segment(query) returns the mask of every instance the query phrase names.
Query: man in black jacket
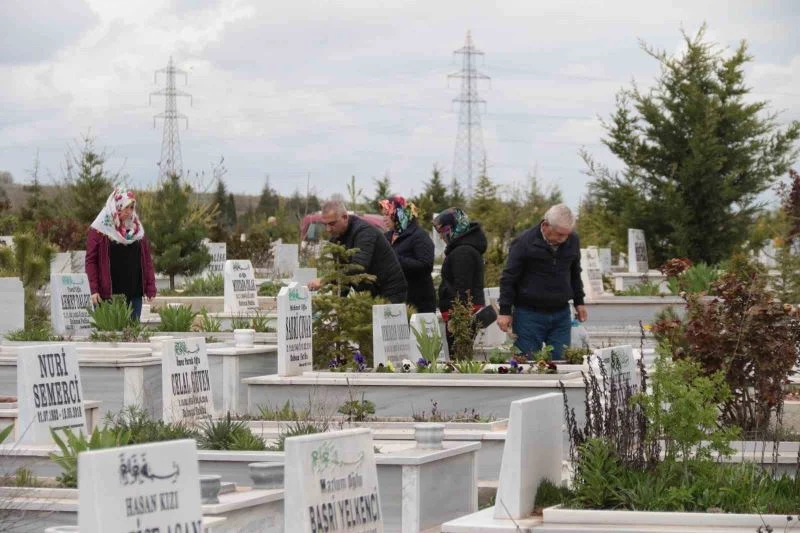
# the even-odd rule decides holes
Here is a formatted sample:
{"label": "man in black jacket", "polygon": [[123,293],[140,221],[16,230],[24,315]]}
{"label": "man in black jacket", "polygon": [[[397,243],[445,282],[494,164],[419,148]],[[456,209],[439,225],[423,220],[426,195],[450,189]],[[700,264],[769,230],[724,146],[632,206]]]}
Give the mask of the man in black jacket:
{"label": "man in black jacket", "polygon": [[499,302],[500,312],[497,322],[501,330],[509,332],[510,325],[517,336],[516,345],[525,355],[540,350],[544,343],[553,347],[553,359],[562,359],[563,349],[570,345],[570,339],[572,318],[570,311],[569,300],[574,302],[576,319],[584,322],[587,318],[581,274],[579,238],[574,231],[575,217],[566,205],[558,204],[548,209],[541,223],[521,234],[511,244],[507,261],[501,277]]}
{"label": "man in black jacket", "polygon": [[[344,246],[348,249],[358,248],[358,252],[352,257],[351,261],[364,267],[364,273],[376,276],[375,283],[363,284],[353,288],[358,291],[368,291],[374,296],[380,296],[392,303],[405,303],[407,294],[407,283],[399,263],[389,243],[379,229],[354,215],[348,215],[347,210],[341,202],[331,201],[322,206],[322,221],[331,236],[330,241]],[[308,282],[307,287],[312,290],[318,290],[322,282],[318,278]]]}

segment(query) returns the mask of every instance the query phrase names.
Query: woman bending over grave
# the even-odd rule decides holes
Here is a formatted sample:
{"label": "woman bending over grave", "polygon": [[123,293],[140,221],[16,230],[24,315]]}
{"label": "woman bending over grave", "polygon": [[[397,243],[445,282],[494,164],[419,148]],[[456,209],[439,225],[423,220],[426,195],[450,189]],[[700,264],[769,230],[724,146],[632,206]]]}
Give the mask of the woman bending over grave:
{"label": "woman bending over grave", "polygon": [[389,230],[385,235],[398,259],[404,275],[408,284],[407,303],[414,306],[418,313],[434,313],[436,309],[436,300],[432,278],[432,273],[434,261],[434,245],[432,239],[417,223],[417,207],[412,203],[408,202],[401,196],[396,195],[379,202],[386,226]]}
{"label": "woman bending over grave", "polygon": [[138,321],[141,313],[143,295],[151,302],[156,295],[155,277],[149,242],[135,209],[136,203],[134,193],[128,189],[116,188],[108,198],[104,207],[90,226],[87,240],[85,269],[89,280],[92,302],[96,305],[102,300],[108,300],[114,295],[123,295],[133,308],[131,318]]}
{"label": "woman bending over grave", "polygon": [[[484,264],[483,256],[487,248],[487,239],[479,223],[471,221],[465,212],[459,208],[451,207],[436,216],[433,223],[436,230],[442,237],[446,245],[441,272],[441,282],[438,293],[440,311],[447,327],[447,336],[448,346],[453,354],[454,340],[453,335],[448,323],[455,300],[465,304],[471,300],[473,314],[484,307]],[[477,334],[477,330],[473,328],[473,337]]]}

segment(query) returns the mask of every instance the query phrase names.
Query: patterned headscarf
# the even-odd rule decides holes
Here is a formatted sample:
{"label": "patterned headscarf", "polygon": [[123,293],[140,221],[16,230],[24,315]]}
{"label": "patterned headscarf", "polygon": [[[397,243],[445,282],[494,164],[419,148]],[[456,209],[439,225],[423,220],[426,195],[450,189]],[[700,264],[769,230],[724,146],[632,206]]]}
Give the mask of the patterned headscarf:
{"label": "patterned headscarf", "polygon": [[442,237],[446,243],[450,243],[454,239],[465,233],[469,228],[470,224],[470,220],[466,213],[459,208],[455,208],[451,207],[440,213],[435,217],[434,224]]}
{"label": "patterned headscarf", "polygon": [[404,197],[396,195],[378,202],[383,214],[389,216],[393,222],[394,226],[392,229],[395,235],[400,235],[408,226],[410,222],[417,218],[418,214],[417,208],[414,203],[406,201]]}
{"label": "patterned headscarf", "polygon": [[135,197],[132,191],[122,188],[115,188],[108,198],[104,207],[92,223],[91,227],[116,242],[127,245],[143,238],[145,233],[137,214],[134,210],[130,218],[123,223],[120,219],[120,212],[131,204],[135,204]]}

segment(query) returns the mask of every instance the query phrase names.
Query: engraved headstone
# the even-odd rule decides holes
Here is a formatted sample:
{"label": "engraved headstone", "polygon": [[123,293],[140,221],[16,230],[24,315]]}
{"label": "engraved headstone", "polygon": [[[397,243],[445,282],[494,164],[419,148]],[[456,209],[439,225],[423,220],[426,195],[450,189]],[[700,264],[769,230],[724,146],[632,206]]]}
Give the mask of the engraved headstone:
{"label": "engraved headstone", "polygon": [[407,310],[405,304],[387,304],[385,305],[373,305],[372,321],[373,331],[373,353],[374,367],[378,367],[381,363],[385,365],[390,361],[396,367],[401,363],[402,359],[407,358],[410,353],[412,336],[409,329]]}
{"label": "engraved headstone", "polygon": [[589,247],[580,249],[581,255],[581,277],[583,284],[585,294],[591,298],[596,298],[602,296],[605,292],[603,284],[602,271],[598,250],[596,247]]}
{"label": "engraved headstone", "polygon": [[612,272],[612,256],[610,248],[598,248],[599,259],[600,259],[601,270],[603,274],[608,274]]}
{"label": "engraved headstone", "polygon": [[257,312],[259,309],[256,284],[252,265],[249,260],[226,260],[224,270],[224,309],[225,313],[235,314],[253,312]]}
{"label": "engraved headstone", "polygon": [[55,333],[59,335],[87,335],[91,334],[90,312],[92,308],[91,295],[87,274],[50,274],[50,284],[51,322]]}
{"label": "engraved headstone", "polygon": [[17,394],[19,409],[17,433],[19,443],[34,444],[52,444],[51,429],[69,428],[75,433],[86,433],[86,423],[83,405],[83,392],[76,348],[71,344],[47,344],[49,345],[27,346],[18,348],[17,367]]}
{"label": "engraved headstone", "polygon": [[287,438],[285,442],[285,481],[284,504],[285,532],[309,533],[328,531],[383,532],[383,516],[379,496],[377,472],[371,430],[364,428],[360,428]]}
{"label": "engraved headstone", "polygon": [[7,277],[0,277],[0,302],[2,302],[2,310],[0,313],[0,335],[13,330],[22,329],[24,326],[24,291],[21,280],[17,278]]}
{"label": "engraved headstone", "polygon": [[209,373],[209,363],[204,337],[188,337],[179,339],[170,338],[163,341],[162,352],[162,398],[163,420],[168,423],[191,422],[210,419],[213,415],[213,397],[211,389],[211,379]]}
{"label": "engraved headstone", "polygon": [[78,454],[78,499],[79,503],[78,524],[81,533],[144,532],[201,533],[203,529],[197,450],[195,440],[174,440],[84,452]]}
{"label": "engraved headstone", "polygon": [[277,296],[278,318],[277,324],[278,336],[278,374],[282,376],[300,375],[305,371],[312,369],[312,302],[307,286],[294,282],[287,287],[282,287]]}
{"label": "engraved headstone", "polygon": [[223,242],[206,242],[205,244],[211,257],[211,261],[205,270],[205,274],[216,274],[220,275],[223,274],[225,263],[227,259],[227,245]]}
{"label": "engraved headstone", "polygon": [[647,250],[644,231],[639,229],[628,228],[628,272],[647,273],[649,269]]}

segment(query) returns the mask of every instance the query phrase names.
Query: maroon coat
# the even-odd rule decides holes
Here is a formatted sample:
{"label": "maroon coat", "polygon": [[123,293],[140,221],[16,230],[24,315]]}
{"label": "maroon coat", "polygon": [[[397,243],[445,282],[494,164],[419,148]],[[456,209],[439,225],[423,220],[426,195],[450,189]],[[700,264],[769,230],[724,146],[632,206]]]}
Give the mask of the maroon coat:
{"label": "maroon coat", "polygon": [[[102,299],[110,299],[112,294],[110,260],[110,239],[93,228],[89,228],[86,249],[85,270],[89,281],[90,289],[92,294],[98,293]],[[154,270],[149,242],[146,236],[140,240],[140,250],[143,292],[146,297],[151,298],[156,297],[156,288]]]}

